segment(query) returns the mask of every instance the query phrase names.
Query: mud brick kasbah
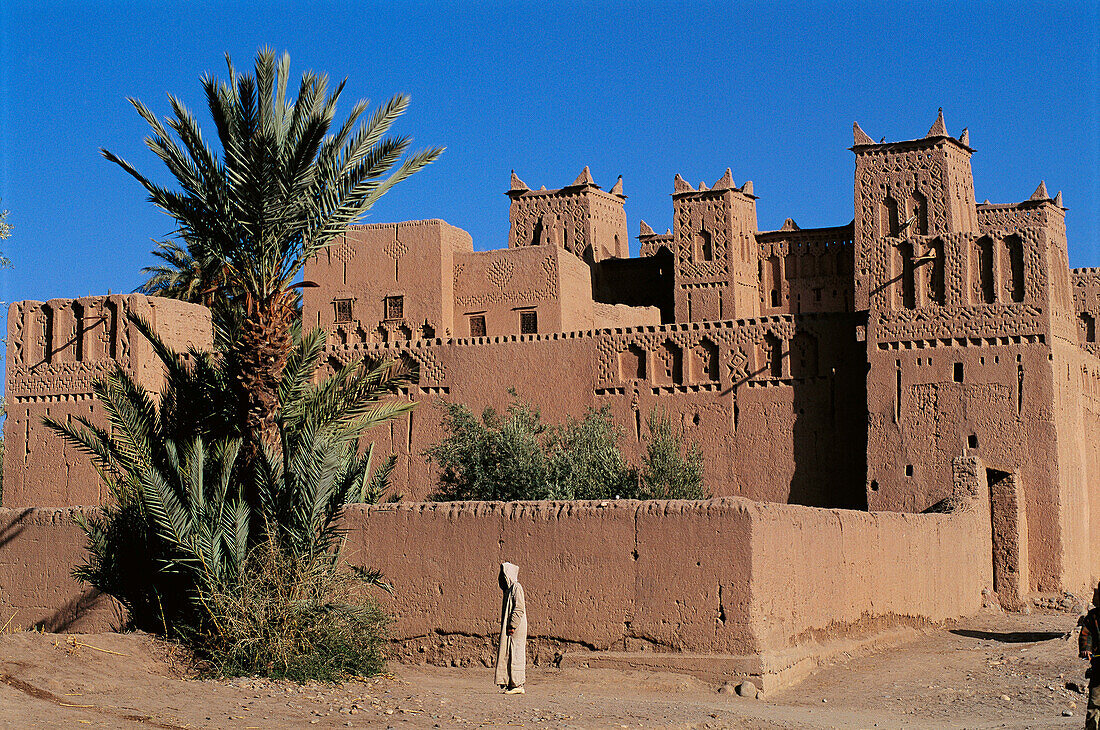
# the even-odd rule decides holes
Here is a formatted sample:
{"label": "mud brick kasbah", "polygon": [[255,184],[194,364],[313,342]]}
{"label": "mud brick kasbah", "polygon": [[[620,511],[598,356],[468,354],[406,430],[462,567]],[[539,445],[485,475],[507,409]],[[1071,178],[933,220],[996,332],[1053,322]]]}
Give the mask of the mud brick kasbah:
{"label": "mud brick kasbah", "polygon": [[[703,533],[735,512],[746,520],[743,561],[771,560],[770,576],[784,574],[775,557],[800,544],[799,564],[865,562],[884,574],[921,570],[922,560],[968,585],[929,582],[888,612],[936,619],[978,608],[983,585],[1011,604],[1030,594],[1081,590],[1095,578],[1100,546],[1100,342],[1100,269],[1069,269],[1062,197],[1040,183],[1029,199],[1014,203],[975,202],[968,130],[949,136],[941,113],[925,137],[878,144],[854,124],[854,220],[833,227],[805,229],[788,218],[778,231],[758,231],[754,182],[736,183],[729,168],[712,184],[672,180],[673,229],[662,234],[640,222],[640,257],[629,256],[623,179],[603,190],[586,169],[565,188],[536,190],[512,173],[508,248],[475,252],[470,234],[439,219],[354,226],[306,267],[303,320],[328,332],[325,371],[360,356],[401,358],[416,374],[408,395],[422,404],[407,418],[369,435],[382,451],[399,455],[393,478],[407,505],[362,509],[379,517],[352,530],[364,551],[388,547],[411,560],[411,536],[391,545],[371,524],[421,531],[435,554],[457,552],[427,531],[465,519],[489,532],[472,539],[492,561],[517,515],[552,511],[559,529],[574,516],[590,526],[569,536],[590,546],[555,547],[570,555],[603,550],[623,536],[598,533],[629,510],[634,558],[620,575],[637,573],[641,515],[666,514],[669,529]],[[605,518],[576,517],[601,505],[420,505],[435,485],[422,451],[441,438],[441,401],[504,408],[512,388],[554,422],[606,405],[625,434],[625,449],[637,456],[652,409],[663,407],[704,454],[710,502],[658,507],[604,505]],[[40,425],[45,413],[98,415],[89,384],[116,361],[156,389],[160,375],[140,335],[125,320],[127,307],[147,314],[172,345],[210,345],[210,316],[199,306],[131,295],[14,303],[9,309],[3,506],[54,508],[99,504],[104,496],[87,461]],[[785,637],[769,643],[764,628],[749,640],[722,650],[744,653],[782,646],[821,626],[862,620],[859,606],[793,619]],[[945,532],[962,484],[986,515],[954,537]],[[831,524],[894,532],[828,553]],[[433,619],[398,599],[398,628]],[[588,646],[630,648],[626,635],[586,639]],[[791,602],[790,586],[811,577],[790,574],[775,592]],[[916,534],[928,544],[917,552],[897,541]],[[941,611],[919,609],[927,600],[957,601]],[[668,532],[672,544],[704,538]],[[972,537],[979,556],[959,556]],[[965,590],[959,600],[925,595]],[[715,650],[703,640],[679,649]],[[855,571],[852,586],[870,579]],[[752,592],[764,589],[753,571]]]}

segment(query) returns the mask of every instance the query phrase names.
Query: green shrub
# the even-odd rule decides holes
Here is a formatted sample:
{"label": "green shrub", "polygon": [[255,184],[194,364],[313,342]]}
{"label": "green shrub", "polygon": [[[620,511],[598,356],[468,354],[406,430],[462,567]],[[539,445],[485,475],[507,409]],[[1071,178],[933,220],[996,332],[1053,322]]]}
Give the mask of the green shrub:
{"label": "green shrub", "polygon": [[703,499],[707,497],[703,487],[703,458],[697,443],[692,443],[685,452],[682,443],[682,433],[674,429],[670,417],[666,411],[654,408],[647,420],[648,433],[645,437],[646,448],[642,458],[642,465],[637,492],[637,499]]}
{"label": "green shrub", "polygon": [[548,443],[550,470],[550,481],[555,499],[601,499],[630,498],[636,490],[637,478],[636,470],[625,460],[619,447],[623,432],[613,422],[607,405],[598,410],[589,408],[581,420],[570,418],[564,426],[552,429]]}
{"label": "green shrub", "polygon": [[433,498],[439,500],[497,500],[554,499],[549,479],[549,464],[545,448],[547,428],[541,421],[539,411],[516,399],[503,415],[490,407],[485,409],[479,421],[464,404],[444,403],[443,424],[449,435],[424,453],[430,461],[435,462],[441,471],[438,489]]}
{"label": "green shrub", "polygon": [[636,498],[641,499],[704,498],[702,455],[694,444],[683,454],[682,435],[673,429],[668,414],[655,410],[647,421],[646,447],[640,470],[628,463],[619,446],[623,433],[613,422],[609,407],[589,408],[581,419],[569,418],[564,425],[543,424],[539,410],[518,398],[512,390],[513,401],[504,414],[487,407],[479,420],[464,404],[443,403],[445,438],[425,451],[427,457],[439,470],[439,483],[432,500],[547,500]]}

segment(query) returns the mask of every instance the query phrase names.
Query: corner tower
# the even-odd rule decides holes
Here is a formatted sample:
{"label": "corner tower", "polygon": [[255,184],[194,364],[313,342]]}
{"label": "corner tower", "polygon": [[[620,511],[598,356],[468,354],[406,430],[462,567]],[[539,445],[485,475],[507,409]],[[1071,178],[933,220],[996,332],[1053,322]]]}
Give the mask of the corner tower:
{"label": "corner tower", "polygon": [[629,244],[621,175],[610,191],[604,192],[594,182],[587,165],[571,185],[555,190],[531,190],[513,171],[508,195],[511,200],[510,215],[509,248],[552,244],[566,249],[589,264],[609,258],[628,258]]}
{"label": "corner tower", "polygon": [[675,176],[673,198],[674,210],[673,249],[675,260],[675,321],[682,322],[751,318],[759,315],[759,249],[755,236],[757,231],[756,198],[751,180],[738,189],[734,184],[729,168],[710,190],[703,182],[696,190],[679,175]]}
{"label": "corner tower", "polygon": [[946,296],[943,274],[944,252],[923,249],[921,245],[955,234],[975,234],[979,229],[970,161],[971,153],[967,129],[956,140],[947,134],[941,109],[935,122],[923,139],[877,144],[855,123],[853,151],[856,155],[854,241],[857,278],[855,291],[856,309],[885,308],[917,308],[926,303],[943,304]]}

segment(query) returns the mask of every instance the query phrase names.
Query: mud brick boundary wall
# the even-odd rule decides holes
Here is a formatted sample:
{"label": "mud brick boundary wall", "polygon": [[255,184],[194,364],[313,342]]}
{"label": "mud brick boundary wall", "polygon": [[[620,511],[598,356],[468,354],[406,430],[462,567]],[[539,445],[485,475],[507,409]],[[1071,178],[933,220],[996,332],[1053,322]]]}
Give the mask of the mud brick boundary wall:
{"label": "mud brick boundary wall", "polygon": [[977,611],[992,580],[989,516],[980,503],[946,514],[871,513],[753,502],[739,497],[705,501],[404,504],[356,508],[349,517],[349,559],[381,568],[394,583],[395,597],[385,599],[396,618],[393,634],[401,659],[435,662],[487,661],[499,618],[500,592],[495,582],[500,561],[517,562],[526,592],[534,661],[553,661],[555,655],[573,651],[654,652],[761,655],[872,628],[937,622]]}
{"label": "mud brick boundary wall", "polygon": [[[349,560],[381,568],[395,585],[395,596],[381,598],[395,616],[392,653],[400,660],[466,664],[488,662],[501,606],[495,574],[502,559],[518,563],[528,598],[533,660],[543,665],[565,654],[596,652],[754,657],[757,676],[793,650],[833,638],[896,625],[922,625],[972,613],[981,607],[982,589],[991,587],[992,566],[989,514],[980,501],[943,514],[871,513],[753,502],[739,497],[712,500],[656,502],[423,503],[351,507],[347,516]],[[71,576],[71,568],[83,560],[84,535],[72,520],[80,510],[16,510],[0,509],[0,611],[9,628],[37,626],[56,631],[99,631],[117,625],[119,613],[112,602],[86,591]]]}

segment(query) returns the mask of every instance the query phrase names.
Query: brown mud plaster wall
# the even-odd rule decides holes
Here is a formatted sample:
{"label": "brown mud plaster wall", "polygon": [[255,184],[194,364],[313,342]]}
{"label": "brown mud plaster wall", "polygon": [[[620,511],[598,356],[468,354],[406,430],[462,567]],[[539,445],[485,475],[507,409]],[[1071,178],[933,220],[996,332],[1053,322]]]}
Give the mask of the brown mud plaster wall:
{"label": "brown mud plaster wall", "polygon": [[395,654],[404,661],[490,662],[499,619],[500,593],[495,580],[500,561],[519,563],[527,598],[533,661],[545,663],[564,650],[683,652],[737,655],[772,654],[826,637],[892,625],[935,622],[977,611],[990,580],[989,516],[979,506],[948,514],[877,514],[758,503],[734,497],[701,502],[455,503],[354,507],[349,513],[348,559],[380,568],[394,581],[395,597],[383,599],[395,615]]}
{"label": "brown mud plaster wall", "polygon": [[[380,599],[395,616],[393,654],[404,661],[490,662],[499,619],[500,593],[495,580],[500,561],[518,562],[527,594],[533,662],[547,663],[560,651],[669,652],[775,656],[818,640],[893,625],[935,622],[977,611],[990,580],[989,516],[980,502],[946,514],[915,515],[817,509],[728,499],[658,502],[424,503],[350,507],[346,519],[348,561],[381,569],[394,584],[395,594]],[[54,631],[101,631],[120,623],[115,603],[86,591],[70,575],[84,559],[85,537],[73,520],[77,510],[0,510],[0,610],[13,627],[41,626]]]}
{"label": "brown mud plaster wall", "polygon": [[6,626],[8,631],[37,628],[48,631],[91,633],[110,630],[120,625],[120,609],[112,599],[101,595],[72,577],[72,569],[84,562],[86,537],[74,520],[78,515],[89,515],[91,510],[63,509],[0,509],[0,626]]}
{"label": "brown mud plaster wall", "polygon": [[51,300],[47,302],[23,301],[10,304],[8,316],[5,441],[3,506],[10,507],[101,505],[107,497],[87,455],[70,446],[41,422],[45,415],[60,420],[83,416],[98,425],[106,425],[101,406],[93,396],[92,383],[121,366],[141,387],[158,394],[163,384],[162,366],[149,344],[127,317],[133,313],[149,323],[169,347],[185,352],[189,348],[210,349],[212,340],[210,312],[204,307],[164,298],[154,298],[135,294]]}
{"label": "brown mud plaster wall", "polygon": [[683,432],[685,442],[698,444],[706,459],[705,486],[712,496],[733,496],[827,507],[858,508],[864,506],[865,442],[864,345],[855,340],[853,315],[772,315],[748,320],[595,330],[540,335],[420,341],[396,346],[330,347],[326,355],[334,365],[362,356],[401,358],[416,366],[419,380],[409,395],[422,403],[410,418],[368,434],[382,452],[400,456],[393,481],[411,499],[425,498],[436,477],[421,454],[442,438],[440,401],[465,403],[477,414],[487,405],[502,409],[510,400],[509,387],[536,406],[551,423],[582,415],[587,407],[607,406],[624,435],[621,446],[628,457],[637,460],[644,449],[647,419],[654,409],[663,409]]}

